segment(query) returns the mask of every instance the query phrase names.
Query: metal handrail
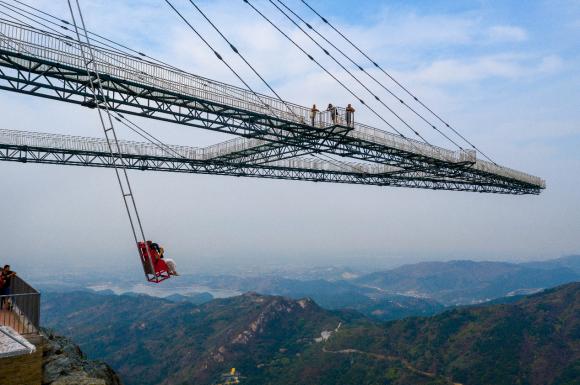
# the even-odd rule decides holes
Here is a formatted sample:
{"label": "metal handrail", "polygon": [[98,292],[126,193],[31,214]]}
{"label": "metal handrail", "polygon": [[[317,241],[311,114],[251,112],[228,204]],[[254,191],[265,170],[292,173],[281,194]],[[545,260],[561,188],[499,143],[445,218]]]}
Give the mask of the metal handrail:
{"label": "metal handrail", "polygon": [[[269,143],[268,141],[256,139],[235,138],[229,141],[201,148],[182,146],[166,146],[172,150],[168,151],[153,144],[129,141],[118,141],[123,154],[136,156],[159,157],[166,157],[175,158],[176,153],[189,160],[207,161],[234,152],[248,149]],[[29,132],[0,129],[0,144],[36,148],[48,148],[73,151],[97,153],[108,153],[107,143],[105,139],[56,134]],[[366,163],[347,161],[341,161],[339,166],[329,161],[306,158],[295,158],[272,161],[265,163],[270,166],[314,170],[361,173],[366,174],[382,174],[402,170],[398,167],[374,163]],[[525,181],[544,188],[546,183],[541,179],[515,170],[502,167],[499,171],[492,163],[478,160],[471,167],[478,170],[508,177],[518,175],[520,180]],[[503,171],[509,169],[510,173]]]}
{"label": "metal handrail", "polygon": [[8,284],[10,294],[0,296],[0,325],[10,327],[20,334],[34,334],[38,333],[40,320],[40,293],[21,278],[17,276],[11,278]]}
{"label": "metal handrail", "polygon": [[[77,136],[7,130],[0,129],[0,144],[22,147],[39,148],[47,148],[71,151],[108,154],[106,139],[89,138]],[[342,162],[340,167],[328,161],[305,158],[299,159],[285,159],[265,163],[272,166],[291,168],[301,168],[307,170],[316,170],[361,173],[374,173],[378,174],[400,170],[400,168],[392,166],[379,164],[368,164],[356,162]],[[245,140],[241,138],[237,138],[228,143],[210,146],[202,149],[182,146],[169,146],[186,159],[192,160],[207,161],[233,151],[239,151],[264,144],[269,142],[256,139]],[[175,154],[160,148],[153,144],[120,140],[119,145],[123,154],[132,156],[163,157],[175,158]]]}

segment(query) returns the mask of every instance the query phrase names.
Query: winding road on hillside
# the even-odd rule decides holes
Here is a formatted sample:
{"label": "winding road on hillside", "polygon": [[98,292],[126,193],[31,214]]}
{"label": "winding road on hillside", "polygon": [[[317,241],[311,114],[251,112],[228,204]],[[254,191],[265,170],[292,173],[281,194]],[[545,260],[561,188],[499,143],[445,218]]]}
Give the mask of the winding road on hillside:
{"label": "winding road on hillside", "polygon": [[449,382],[450,385],[463,385],[463,384],[454,382],[449,378],[433,373],[428,372],[420,370],[413,366],[410,362],[403,358],[395,356],[390,355],[386,355],[368,352],[363,351],[355,349],[343,349],[334,351],[328,350],[324,347],[322,349],[323,353],[336,354],[358,354],[365,355],[372,358],[380,360],[391,361],[397,361],[401,363],[407,369],[416,374],[430,378],[434,379],[438,378],[442,378]]}

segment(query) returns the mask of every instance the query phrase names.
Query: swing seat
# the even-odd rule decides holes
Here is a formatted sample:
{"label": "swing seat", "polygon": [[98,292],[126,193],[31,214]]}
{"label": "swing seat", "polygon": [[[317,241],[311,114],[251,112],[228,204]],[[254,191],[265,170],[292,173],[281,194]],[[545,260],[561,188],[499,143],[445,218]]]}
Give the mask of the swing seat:
{"label": "swing seat", "polygon": [[171,277],[168,267],[165,261],[161,259],[157,251],[150,247],[148,248],[145,242],[139,242],[137,244],[143,267],[147,280],[154,283],[159,283]]}

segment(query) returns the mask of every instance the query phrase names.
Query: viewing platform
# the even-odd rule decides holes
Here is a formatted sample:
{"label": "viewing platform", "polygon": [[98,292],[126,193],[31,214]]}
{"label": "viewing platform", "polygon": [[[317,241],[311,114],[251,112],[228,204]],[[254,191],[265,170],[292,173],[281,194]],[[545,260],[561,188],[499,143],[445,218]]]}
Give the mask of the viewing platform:
{"label": "viewing platform", "polygon": [[0,385],[40,385],[42,381],[42,362],[44,341],[39,330],[40,306],[40,293],[22,279],[16,275],[9,282],[10,294],[0,296]]}

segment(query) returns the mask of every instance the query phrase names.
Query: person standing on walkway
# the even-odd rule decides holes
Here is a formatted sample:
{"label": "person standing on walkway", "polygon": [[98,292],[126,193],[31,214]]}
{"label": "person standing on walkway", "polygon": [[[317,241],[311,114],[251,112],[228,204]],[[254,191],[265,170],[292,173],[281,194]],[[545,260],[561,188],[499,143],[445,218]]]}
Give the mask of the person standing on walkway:
{"label": "person standing on walkway", "polygon": [[354,114],[355,110],[350,103],[348,105],[346,108],[346,118],[347,126],[349,127],[353,127],[354,125]]}
{"label": "person standing on walkway", "polygon": [[312,108],[310,111],[311,124],[314,128],[316,119],[317,114],[319,111],[316,106],[316,104],[313,104]]}
{"label": "person standing on walkway", "polygon": [[10,265],[5,265],[3,269],[1,270],[0,275],[0,295],[1,299],[0,304],[0,310],[2,310],[7,302],[9,304],[9,297],[11,293],[11,282],[12,278],[16,276],[16,273],[10,270]]}
{"label": "person standing on walkway", "polygon": [[329,104],[327,110],[328,111],[330,112],[331,118],[332,123],[335,125],[337,124],[337,108],[335,107],[331,104]]}

